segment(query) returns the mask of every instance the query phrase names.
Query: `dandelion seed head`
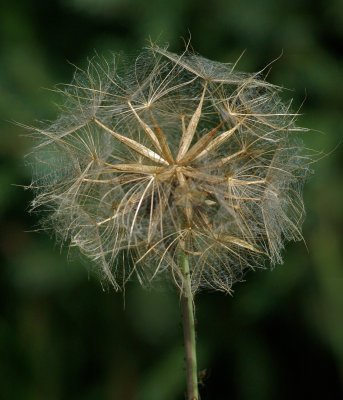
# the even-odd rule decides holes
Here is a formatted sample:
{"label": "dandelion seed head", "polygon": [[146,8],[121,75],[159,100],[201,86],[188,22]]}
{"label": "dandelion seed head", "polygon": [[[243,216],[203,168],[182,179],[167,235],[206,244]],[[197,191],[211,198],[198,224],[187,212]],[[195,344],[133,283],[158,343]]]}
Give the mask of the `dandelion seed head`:
{"label": "dandelion seed head", "polygon": [[[77,70],[72,83],[58,88],[64,99],[59,117],[54,123],[31,130],[38,142],[32,152],[34,177],[31,187],[36,193],[31,209],[45,209],[45,226],[51,226],[61,240],[78,249],[98,266],[102,276],[118,290],[135,274],[144,286],[160,278],[170,278],[182,291],[184,278],[179,265],[180,253],[188,254],[193,292],[206,288],[229,292],[233,284],[242,280],[246,271],[264,267],[266,260],[273,264],[282,262],[282,252],[285,241],[300,240],[304,209],[301,193],[303,183],[308,173],[309,157],[296,135],[303,130],[295,125],[296,116],[280,98],[280,88],[266,82],[261,73],[251,74],[236,71],[236,65],[213,62],[188,51],[178,55],[156,46],[146,49],[130,66],[115,56],[110,62],[98,56],[90,60],[86,70]],[[127,259],[122,263],[122,253]]]}

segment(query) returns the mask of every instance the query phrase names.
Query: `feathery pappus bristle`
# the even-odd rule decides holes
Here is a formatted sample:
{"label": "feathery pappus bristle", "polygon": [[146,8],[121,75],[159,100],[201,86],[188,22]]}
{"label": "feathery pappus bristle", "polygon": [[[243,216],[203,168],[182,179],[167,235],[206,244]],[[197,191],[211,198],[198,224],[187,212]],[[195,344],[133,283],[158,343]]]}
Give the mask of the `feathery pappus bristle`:
{"label": "feathery pappus bristle", "polygon": [[[72,83],[59,89],[65,98],[59,118],[52,124],[32,130],[38,141],[32,153],[35,173],[31,188],[37,192],[31,209],[46,209],[45,225],[53,228],[61,239],[79,250],[100,267],[101,275],[118,290],[135,274],[144,286],[159,278],[171,278],[182,291],[184,277],[179,266],[180,252],[188,255],[193,293],[205,287],[229,292],[234,283],[241,280],[247,270],[264,266],[266,259],[273,264],[282,262],[281,252],[285,241],[301,239],[301,228],[304,212],[301,190],[308,171],[309,157],[295,135],[302,130],[295,125],[296,114],[290,112],[290,104],[284,104],[279,97],[280,88],[266,82],[260,74],[237,73],[235,65],[210,61],[187,50],[179,56],[154,45],[144,51],[129,66],[114,56],[110,63],[98,56],[90,60],[87,69],[76,72]],[[123,263],[120,254],[125,254],[127,260]]]}

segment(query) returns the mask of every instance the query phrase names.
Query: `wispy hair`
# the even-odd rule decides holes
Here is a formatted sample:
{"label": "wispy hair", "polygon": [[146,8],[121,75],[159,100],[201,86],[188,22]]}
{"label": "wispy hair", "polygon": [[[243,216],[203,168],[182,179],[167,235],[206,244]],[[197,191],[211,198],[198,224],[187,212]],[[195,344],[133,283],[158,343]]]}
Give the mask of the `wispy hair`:
{"label": "wispy hair", "polygon": [[[235,282],[240,281],[247,270],[263,267],[267,259],[273,264],[282,262],[282,252],[285,241],[301,239],[301,226],[304,216],[302,186],[308,172],[309,156],[297,136],[303,130],[296,125],[296,113],[291,112],[291,101],[285,103],[280,100],[280,88],[265,81],[262,72],[253,74],[238,72],[235,64],[226,64],[210,61],[188,50],[179,55],[154,45],[144,51],[130,64],[114,55],[110,62],[97,56],[90,60],[85,70],[77,69],[72,82],[57,89],[65,100],[60,106],[61,113],[55,122],[31,130],[38,141],[31,155],[34,169],[34,178],[30,187],[36,191],[31,210],[45,209],[44,226],[52,228],[63,241],[78,249],[98,266],[103,277],[119,290],[134,274],[144,286],[161,277],[171,279],[182,291],[184,278],[179,266],[180,252],[188,254],[193,292],[205,287],[229,292]],[[125,262],[118,256],[125,254]]]}

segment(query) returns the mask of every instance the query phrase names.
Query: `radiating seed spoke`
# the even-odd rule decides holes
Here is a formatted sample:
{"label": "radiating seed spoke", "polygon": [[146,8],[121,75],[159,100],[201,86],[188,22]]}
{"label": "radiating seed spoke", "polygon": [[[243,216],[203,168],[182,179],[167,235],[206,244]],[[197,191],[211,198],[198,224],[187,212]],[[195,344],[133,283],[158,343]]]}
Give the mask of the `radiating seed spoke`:
{"label": "radiating seed spoke", "polygon": [[132,139],[126,137],[115,132],[103,124],[101,122],[94,118],[93,121],[102,128],[128,147],[147,158],[157,163],[159,163],[165,165],[169,165],[168,162],[158,155],[158,154]]}
{"label": "radiating seed spoke", "polygon": [[200,101],[198,106],[196,110],[192,116],[187,128],[184,134],[182,135],[180,143],[178,155],[177,154],[176,161],[178,162],[180,161],[188,150],[199,122],[201,114],[203,102],[207,87],[207,82],[205,82],[204,87]]}

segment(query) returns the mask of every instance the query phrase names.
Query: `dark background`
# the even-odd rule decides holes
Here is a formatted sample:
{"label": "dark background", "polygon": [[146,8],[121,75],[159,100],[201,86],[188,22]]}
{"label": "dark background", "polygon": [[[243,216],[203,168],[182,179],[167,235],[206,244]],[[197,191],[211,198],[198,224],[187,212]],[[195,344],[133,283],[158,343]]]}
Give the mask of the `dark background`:
{"label": "dark background", "polygon": [[138,1],[134,0],[5,0],[0,7],[0,210],[1,217],[0,320],[0,397],[4,399],[35,400],[85,399],[136,400],[184,400],[185,380],[180,310],[177,294],[170,290],[143,290],[134,281],[128,285],[125,297],[111,290],[103,290],[95,275],[79,261],[67,262],[67,251],[59,248],[46,234],[29,232],[37,223],[37,217],[28,215],[27,209],[33,194],[11,184],[26,185],[30,183],[30,170],[25,166],[24,157],[32,144],[24,131],[10,121],[33,124],[38,120],[53,119],[58,112],[53,104],[56,95],[47,89],[60,82],[70,82],[74,69],[70,62],[82,67],[95,51],[106,56],[110,51],[132,53],[146,45],[149,37],[162,43],[169,42],[171,51],[180,52],[191,31],[193,47],[205,57],[224,62],[234,62],[245,48],[246,52],[239,64],[239,69],[249,72],[257,71],[283,53],[282,57],[274,64],[267,80],[293,90],[284,92],[285,98],[293,97],[295,110],[303,103],[299,124],[312,130],[303,136],[307,146],[328,154],[313,166],[315,173],[308,181],[304,194],[307,211],[304,233],[306,243],[292,243],[287,246],[284,265],[268,270],[248,274],[246,282],[236,286],[233,297],[215,293],[201,293],[197,296],[198,340],[199,365],[203,373],[202,400],[330,399],[338,399],[343,397],[343,357],[342,170],[343,84],[342,80],[343,4],[341,0],[320,1],[300,0],[211,0]]}

